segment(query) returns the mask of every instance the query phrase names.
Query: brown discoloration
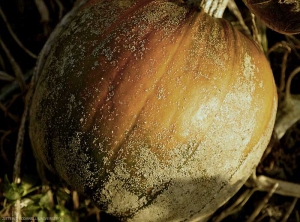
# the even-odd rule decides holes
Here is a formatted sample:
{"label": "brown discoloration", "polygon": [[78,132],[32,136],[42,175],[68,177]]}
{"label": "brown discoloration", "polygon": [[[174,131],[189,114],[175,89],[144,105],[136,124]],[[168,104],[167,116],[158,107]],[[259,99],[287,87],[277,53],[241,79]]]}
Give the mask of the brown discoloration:
{"label": "brown discoloration", "polygon": [[108,212],[130,221],[177,221],[185,219],[197,220],[206,217],[237,191],[257,164],[268,142],[273,126],[276,109],[276,93],[271,71],[263,54],[253,43],[223,20],[216,20],[201,12],[180,6],[171,1],[127,1],[122,4],[117,0],[109,1],[93,1],[83,8],[57,40],[48,58],[38,81],[31,109],[30,131],[33,147],[39,158],[49,167],[79,191],[89,193],[95,202]]}

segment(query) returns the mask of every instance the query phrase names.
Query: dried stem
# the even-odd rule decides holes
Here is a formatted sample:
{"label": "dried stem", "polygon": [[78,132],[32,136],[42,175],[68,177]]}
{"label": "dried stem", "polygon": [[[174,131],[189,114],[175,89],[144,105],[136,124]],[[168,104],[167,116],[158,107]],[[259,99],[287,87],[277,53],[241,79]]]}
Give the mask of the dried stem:
{"label": "dried stem", "polygon": [[22,91],[26,90],[25,89],[25,83],[23,74],[21,69],[19,65],[18,65],[8,49],[0,37],[0,45],[3,49],[7,56],[14,71],[19,84]]}
{"label": "dried stem", "polygon": [[288,36],[285,36],[289,45],[292,45],[292,50],[295,56],[299,59],[300,59],[300,53],[296,50],[299,50],[300,48],[300,40],[295,37],[291,35],[286,35]]}
{"label": "dried stem", "polygon": [[[24,138],[25,132],[25,128],[27,117],[29,113],[29,108],[28,104],[25,103],[25,109],[22,117],[17,140],[16,148],[16,152],[14,165],[13,170],[13,179],[14,183],[19,184],[21,183],[21,165],[23,150]],[[14,206],[13,211],[14,219],[15,217],[17,222],[21,222],[21,203],[19,198],[15,203]]]}
{"label": "dried stem", "polygon": [[289,76],[286,84],[286,88],[285,99],[287,101],[291,99],[291,92],[290,94],[291,83],[294,77],[299,73],[300,73],[300,67],[297,67],[297,68],[293,70],[291,74]]}
{"label": "dried stem", "polygon": [[222,17],[225,10],[228,4],[228,1],[230,0],[203,0],[200,5],[204,10],[207,13],[212,16],[216,18],[220,18]]}
{"label": "dried stem", "polygon": [[281,222],[286,222],[290,216],[290,215],[294,209],[298,200],[298,198],[294,198],[293,202],[292,203],[289,207],[283,218]]}
{"label": "dried stem", "polygon": [[21,203],[20,199],[17,199],[15,202],[13,209],[12,215],[13,214],[14,221],[18,222],[22,222],[21,211]]}
{"label": "dried stem", "polygon": [[262,21],[257,18],[257,17],[252,14],[251,13],[252,29],[252,39],[254,39],[259,45],[262,50],[262,51],[267,52],[268,50],[268,40],[266,32],[266,27]]}
{"label": "dried stem", "polygon": [[[6,86],[2,88],[1,87],[0,94],[0,103],[4,103],[3,104],[7,103],[9,99],[17,89],[19,89],[18,79],[17,81],[15,78],[15,80]],[[28,83],[30,80],[33,74],[33,70],[29,70],[24,76],[25,83]]]}
{"label": "dried stem", "polygon": [[272,47],[271,47],[267,53],[268,56],[271,52],[273,52],[279,48],[285,48],[286,50],[282,59],[281,68],[280,82],[279,85],[278,90],[281,92],[283,92],[285,88],[286,85],[285,80],[286,74],[287,60],[288,56],[291,52],[291,48],[286,42],[282,41],[282,42],[276,44]]}
{"label": "dried stem", "polygon": [[278,186],[274,192],[274,193],[285,196],[295,197],[300,198],[300,184],[293,183],[271,178],[263,175],[256,177],[252,177],[244,184],[248,187],[254,188],[258,191],[265,191],[269,192],[270,190],[274,185],[274,184],[278,184]]}
{"label": "dried stem", "polygon": [[9,81],[14,81],[15,79],[15,78],[8,74],[2,71],[0,71],[0,80]]}
{"label": "dried stem", "polygon": [[73,209],[77,210],[79,207],[79,197],[78,192],[74,190],[73,192],[72,190],[72,195],[73,205]]}
{"label": "dried stem", "polygon": [[38,10],[41,17],[41,23],[48,23],[50,20],[49,11],[44,1],[45,0],[35,0],[35,4],[36,4]]}
{"label": "dried stem", "polygon": [[274,128],[277,135],[279,139],[282,138],[286,131],[295,123],[299,120],[300,120],[300,96],[298,95],[291,95],[290,90],[292,80],[299,72],[300,74],[300,67],[295,68],[291,74],[290,74],[286,84],[286,91],[281,106],[278,110],[275,126]]}
{"label": "dried stem", "polygon": [[[247,222],[257,221],[256,218],[269,200],[272,195],[276,194],[293,197],[297,199],[300,197],[300,184],[293,183],[267,177],[263,175],[257,177],[255,173],[246,181],[245,186],[250,188],[242,193],[236,201],[230,206],[226,209],[222,211],[223,212],[211,221],[217,222],[221,221],[228,216],[237,212],[245,205],[255,191],[269,192],[268,193],[252,213],[250,217],[248,218]],[[285,217],[289,216],[294,207],[295,204],[294,201],[287,212]]]}
{"label": "dried stem", "polygon": [[[269,200],[272,195],[276,194],[298,198],[300,197],[300,184],[288,182],[281,180],[270,178],[263,175],[257,177],[255,173],[246,181],[245,186],[249,188],[242,193],[237,200],[220,214],[216,217],[211,220],[217,222],[221,221],[228,216],[233,214],[239,211],[245,205],[255,191],[269,192],[268,193],[252,213],[250,217],[248,218],[247,222],[257,221],[256,218]],[[291,214],[288,212],[294,209],[292,209],[294,202],[293,203],[287,212],[286,217]]]}
{"label": "dried stem", "polygon": [[25,128],[26,118],[29,111],[28,107],[29,106],[25,105],[25,109],[22,117],[20,126],[18,134],[17,142],[16,147],[16,153],[14,167],[13,177],[13,181],[17,184],[19,184],[21,181],[21,176],[20,178],[21,173],[20,172],[21,166],[21,162],[23,150],[24,136],[25,132]]}
{"label": "dried stem", "polygon": [[94,207],[90,209],[88,213],[88,216],[95,215],[96,217],[97,222],[100,222],[101,220],[100,215],[101,211],[98,209],[100,208]]}
{"label": "dried stem", "polygon": [[261,40],[260,42],[259,35],[258,28],[257,28],[255,20],[255,15],[251,13],[251,21],[252,25],[253,39],[257,42],[258,42],[261,49],[262,49]]}
{"label": "dried stem", "polygon": [[61,19],[63,17],[63,13],[64,7],[62,3],[58,0],[55,0],[55,1],[58,6],[59,10],[59,17],[57,18]]}
{"label": "dried stem", "polygon": [[246,35],[251,36],[251,33],[249,29],[245,23],[241,13],[234,0],[229,0],[228,4],[228,8],[233,15],[237,18],[239,23],[241,26],[243,30]]}
{"label": "dried stem", "polygon": [[255,219],[268,202],[269,200],[276,190],[278,186],[278,183],[275,183],[270,190],[270,187],[268,188],[269,190],[267,194],[256,207],[255,209],[247,220],[246,222],[251,222],[255,221]]}
{"label": "dried stem", "polygon": [[220,213],[217,217],[213,219],[213,222],[221,222],[222,220],[228,216],[240,211],[242,208],[247,202],[255,191],[255,189],[248,189],[244,191],[234,203]]}
{"label": "dried stem", "polygon": [[0,110],[4,110],[2,111],[4,112],[6,116],[10,117],[13,121],[18,122],[19,121],[19,117],[15,115],[14,115],[8,111],[8,108],[0,102]]}
{"label": "dried stem", "polygon": [[[279,91],[281,91],[281,93],[284,89],[286,84],[284,84],[285,80],[287,64],[287,60],[288,56],[291,52],[291,48],[287,45],[285,45],[286,50],[287,49],[285,53],[284,54],[282,61],[281,76],[281,81],[280,81],[281,83],[279,87]],[[287,92],[289,92],[288,90]]]}
{"label": "dried stem", "polygon": [[217,18],[221,18],[228,4],[228,1],[230,0],[187,0],[187,1],[189,4],[198,5],[208,14],[213,17]]}
{"label": "dried stem", "polygon": [[11,167],[11,164],[7,156],[5,151],[4,150],[4,142],[7,136],[11,134],[13,132],[9,130],[10,131],[5,131],[1,132],[3,131],[1,129],[0,133],[4,133],[3,134],[1,137],[0,142],[0,153],[4,161],[9,168]]}
{"label": "dried stem", "polygon": [[19,39],[12,29],[4,13],[1,8],[0,6],[0,15],[2,18],[9,32],[17,44],[30,56],[35,59],[38,58],[36,57],[38,56],[33,53],[23,45],[23,44]]}

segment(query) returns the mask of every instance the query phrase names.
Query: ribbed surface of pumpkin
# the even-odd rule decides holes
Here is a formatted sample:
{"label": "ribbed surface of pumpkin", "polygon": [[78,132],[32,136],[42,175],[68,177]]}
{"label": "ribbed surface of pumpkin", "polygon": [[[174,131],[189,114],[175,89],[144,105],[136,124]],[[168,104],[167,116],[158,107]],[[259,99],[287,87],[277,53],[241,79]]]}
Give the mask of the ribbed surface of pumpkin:
{"label": "ribbed surface of pumpkin", "polygon": [[252,41],[232,28],[225,20],[214,19],[203,13],[174,1],[160,0],[123,1],[115,0],[93,0],[82,7],[68,26],[60,35],[52,48],[37,82],[30,112],[30,135],[36,156],[50,169],[57,173],[77,190],[87,194],[104,210],[124,220],[161,222],[187,220],[191,221],[204,220],[238,190],[257,165],[267,145],[273,128],[277,99],[272,73],[264,55]]}

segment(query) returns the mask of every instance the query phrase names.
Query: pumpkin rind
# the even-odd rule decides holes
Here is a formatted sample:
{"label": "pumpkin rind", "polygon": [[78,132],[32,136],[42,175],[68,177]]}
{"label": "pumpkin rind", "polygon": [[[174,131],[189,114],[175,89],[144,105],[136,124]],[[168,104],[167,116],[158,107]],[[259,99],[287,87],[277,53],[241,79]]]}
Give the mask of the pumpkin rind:
{"label": "pumpkin rind", "polygon": [[300,1],[298,0],[243,0],[253,14],[263,21],[265,25],[274,30],[280,33],[285,34],[295,34],[300,33]]}
{"label": "pumpkin rind", "polygon": [[88,2],[77,14],[67,28],[62,32],[52,48],[37,82],[30,112],[30,136],[36,156],[50,169],[55,172],[80,192],[88,194],[101,208],[123,220],[134,221],[161,221],[204,220],[235,193],[242,185],[258,163],[268,143],[273,127],[277,104],[276,91],[271,70],[264,55],[253,42],[230,26],[225,20],[212,18],[203,13],[172,1],[163,0],[127,1],[112,0],[106,1],[93,0]]}

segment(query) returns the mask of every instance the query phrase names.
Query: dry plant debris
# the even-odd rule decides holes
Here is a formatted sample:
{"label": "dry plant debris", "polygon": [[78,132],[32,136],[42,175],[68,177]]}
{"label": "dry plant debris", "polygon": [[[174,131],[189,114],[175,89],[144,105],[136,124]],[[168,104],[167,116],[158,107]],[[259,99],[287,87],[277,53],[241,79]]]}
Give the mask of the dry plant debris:
{"label": "dry plant debris", "polygon": [[[30,91],[30,83],[33,73],[33,69],[37,61],[37,56],[56,25],[71,8],[76,0],[46,0],[24,1],[16,0],[7,2],[0,2],[0,143],[0,221],[13,216],[18,217],[31,217],[31,221],[37,221],[32,217],[56,217],[63,221],[118,221],[103,213],[87,199],[79,194],[54,175],[37,165],[31,150],[26,127],[27,100],[26,96]],[[213,215],[210,221],[264,221],[281,221],[300,222],[300,216],[300,153],[300,74],[300,35],[288,36],[280,34],[265,28],[248,10],[242,2],[230,0],[227,10],[223,16],[235,26],[247,35],[250,35],[262,46],[270,62],[278,88],[279,106],[276,123],[272,139],[257,169],[237,194]],[[38,172],[44,172],[44,178],[41,178]]]}

